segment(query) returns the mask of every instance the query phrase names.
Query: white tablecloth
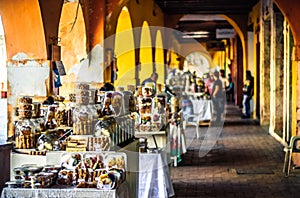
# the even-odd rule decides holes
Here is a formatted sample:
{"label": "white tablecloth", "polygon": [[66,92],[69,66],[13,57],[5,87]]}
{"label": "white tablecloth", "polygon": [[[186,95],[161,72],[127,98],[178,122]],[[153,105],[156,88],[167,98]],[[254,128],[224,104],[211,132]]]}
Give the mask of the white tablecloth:
{"label": "white tablecloth", "polygon": [[127,185],[121,183],[121,187],[120,185],[117,190],[102,190],[87,188],[45,188],[37,189],[15,188],[4,188],[1,195],[1,198],[44,198],[48,197],[73,198],[85,198],[89,197],[98,198],[96,197],[103,198],[116,198],[121,197],[119,198],[127,197],[129,198],[128,190],[125,186]]}
{"label": "white tablecloth", "polygon": [[31,198],[62,197],[74,198],[77,197],[100,197],[109,198],[116,197],[116,191],[114,190],[109,191],[105,191],[82,189],[71,189],[73,190],[67,189],[33,189],[13,188],[4,188],[2,193],[1,198],[17,198],[15,197],[22,198]]}
{"label": "white tablecloth", "polygon": [[159,154],[153,153],[140,153],[139,158],[139,185],[138,192],[139,198],[162,198],[174,196],[174,190],[171,182],[167,163],[166,162],[166,157],[164,152]]}
{"label": "white tablecloth", "polygon": [[200,120],[211,120],[212,116],[212,112],[213,110],[212,106],[212,102],[211,100],[197,99],[191,99],[192,105],[193,103],[193,108],[194,114],[200,114]]}

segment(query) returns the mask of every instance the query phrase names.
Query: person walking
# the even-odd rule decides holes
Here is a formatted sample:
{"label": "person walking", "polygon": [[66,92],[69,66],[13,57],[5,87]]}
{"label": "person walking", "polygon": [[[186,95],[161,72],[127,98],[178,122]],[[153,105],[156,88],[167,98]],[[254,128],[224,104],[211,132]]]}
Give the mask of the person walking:
{"label": "person walking", "polygon": [[246,118],[250,118],[250,102],[254,93],[254,79],[252,75],[250,70],[247,70],[246,73],[246,79],[244,83],[243,92],[243,113],[242,118],[244,119]]}
{"label": "person walking", "polygon": [[220,75],[218,71],[215,71],[214,74],[214,79],[215,79],[212,90],[212,94],[211,98],[213,103],[214,114],[216,117],[216,122],[220,122],[221,120],[221,116],[224,110],[224,98],[225,94],[223,90],[223,84],[221,80],[219,75]]}

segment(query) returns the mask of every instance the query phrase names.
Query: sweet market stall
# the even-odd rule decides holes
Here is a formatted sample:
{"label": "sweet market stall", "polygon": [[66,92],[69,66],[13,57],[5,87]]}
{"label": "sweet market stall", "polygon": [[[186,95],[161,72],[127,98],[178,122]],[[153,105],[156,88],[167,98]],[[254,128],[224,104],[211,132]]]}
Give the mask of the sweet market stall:
{"label": "sweet market stall", "polygon": [[[75,93],[70,95],[68,101],[59,96],[49,97],[42,101],[30,96],[23,95],[18,97],[18,102],[15,108],[15,132],[11,157],[10,179],[3,190],[2,197],[17,197],[21,195],[28,197],[79,197],[83,196],[96,197],[137,197],[141,194],[152,194],[157,191],[157,195],[172,196],[174,193],[168,170],[168,165],[171,158],[170,153],[172,137],[169,132],[169,124],[174,117],[174,111],[179,109],[168,105],[167,96],[153,86],[137,87],[137,91],[127,90],[101,92],[92,88],[86,83],[77,83]],[[145,188],[147,181],[154,177],[158,177],[150,188]],[[149,163],[145,167],[145,158]]]}
{"label": "sweet market stall", "polygon": [[138,159],[132,160],[127,165],[127,153],[136,151],[134,144],[134,121],[129,110],[125,112],[124,101],[132,103],[132,94],[126,93],[128,97],[124,100],[125,94],[118,92],[95,93],[86,83],[77,83],[75,93],[66,104],[63,97],[49,97],[43,102],[35,101],[35,97],[27,96],[20,96],[15,111],[15,122],[14,151],[11,155],[11,177],[2,193],[2,197],[18,197],[18,193],[31,197],[47,197],[52,196],[66,197],[72,195],[77,197],[89,195],[95,195],[103,197],[116,197],[123,193],[135,196],[135,191],[137,179],[135,174],[127,174],[127,167],[137,167]]}
{"label": "sweet market stall", "polygon": [[[201,122],[209,122],[212,118],[212,103],[209,92],[208,88],[205,83],[207,79],[205,75],[202,77],[198,77],[193,74],[189,73],[186,73],[185,76],[186,76],[186,80],[185,95],[183,96],[184,100],[182,101],[183,107],[184,128],[189,124],[196,125],[197,125]],[[199,135],[197,132],[197,137],[199,137]]]}
{"label": "sweet market stall", "polygon": [[181,109],[180,104],[180,95],[175,96],[175,94],[168,96],[164,90],[167,90],[160,84],[158,84],[156,91],[151,84],[145,85],[145,87],[141,87],[141,92],[137,94],[137,98],[138,104],[137,103],[138,115],[139,119],[136,119],[135,128],[135,137],[139,137],[141,139],[145,139],[146,143],[146,147],[152,150],[157,151],[164,151],[167,156],[167,161],[173,161],[176,167],[178,159],[180,162],[180,155],[185,152],[185,139],[184,132],[182,128]]}
{"label": "sweet market stall", "polygon": [[151,83],[146,83],[145,87],[138,87],[136,95],[137,101],[137,110],[135,126],[135,137],[139,138],[139,157],[138,190],[138,197],[169,197],[174,196],[174,192],[170,178],[168,167],[168,163],[172,157],[171,154],[171,141],[170,126],[171,110],[167,100],[168,100],[167,95],[162,92],[162,85],[158,83],[157,87]]}
{"label": "sweet market stall", "polygon": [[165,95],[159,93],[155,95],[155,85],[152,83],[148,83],[143,87],[139,86],[136,94],[137,106],[137,111],[135,123],[135,137],[148,139],[148,147],[151,148],[158,147],[162,148],[166,147],[167,141],[167,113],[166,111],[167,99]]}

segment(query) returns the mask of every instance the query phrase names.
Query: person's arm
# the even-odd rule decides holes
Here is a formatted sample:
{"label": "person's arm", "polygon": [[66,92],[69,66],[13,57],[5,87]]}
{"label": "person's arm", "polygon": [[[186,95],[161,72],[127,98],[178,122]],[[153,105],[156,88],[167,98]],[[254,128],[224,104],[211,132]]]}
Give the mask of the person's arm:
{"label": "person's arm", "polygon": [[217,93],[218,93],[221,88],[220,89],[220,85],[216,85],[215,88],[214,92],[213,93],[213,98],[216,98]]}

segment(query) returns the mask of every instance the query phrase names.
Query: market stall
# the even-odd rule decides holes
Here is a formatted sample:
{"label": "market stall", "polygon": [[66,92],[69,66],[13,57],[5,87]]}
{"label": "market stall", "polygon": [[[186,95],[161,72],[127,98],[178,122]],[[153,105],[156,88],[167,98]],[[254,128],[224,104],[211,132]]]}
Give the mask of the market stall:
{"label": "market stall", "polygon": [[[159,183],[153,188],[158,188],[168,196],[172,196],[172,185],[170,181],[168,170],[168,164],[170,157],[169,117],[173,114],[167,109],[167,98],[162,94],[155,94],[154,87],[150,89],[137,87],[137,92],[130,90],[97,92],[85,83],[78,83],[74,94],[70,94],[69,102],[62,97],[56,96],[47,98],[43,101],[37,101],[31,96],[19,96],[17,105],[15,109],[15,134],[13,143],[14,149],[11,155],[11,169],[10,181],[7,182],[2,194],[3,197],[17,197],[21,194],[32,197],[60,196],[58,197],[93,195],[104,197],[135,197],[142,191],[138,188],[145,181],[141,179],[140,171],[144,169],[143,158],[151,158],[153,162],[162,164],[161,169],[149,170],[150,175],[164,176],[164,183]],[[160,153],[150,153],[159,151],[159,148],[169,148]],[[146,138],[146,143],[143,148],[143,142]],[[152,191],[152,187],[145,192]]]}

